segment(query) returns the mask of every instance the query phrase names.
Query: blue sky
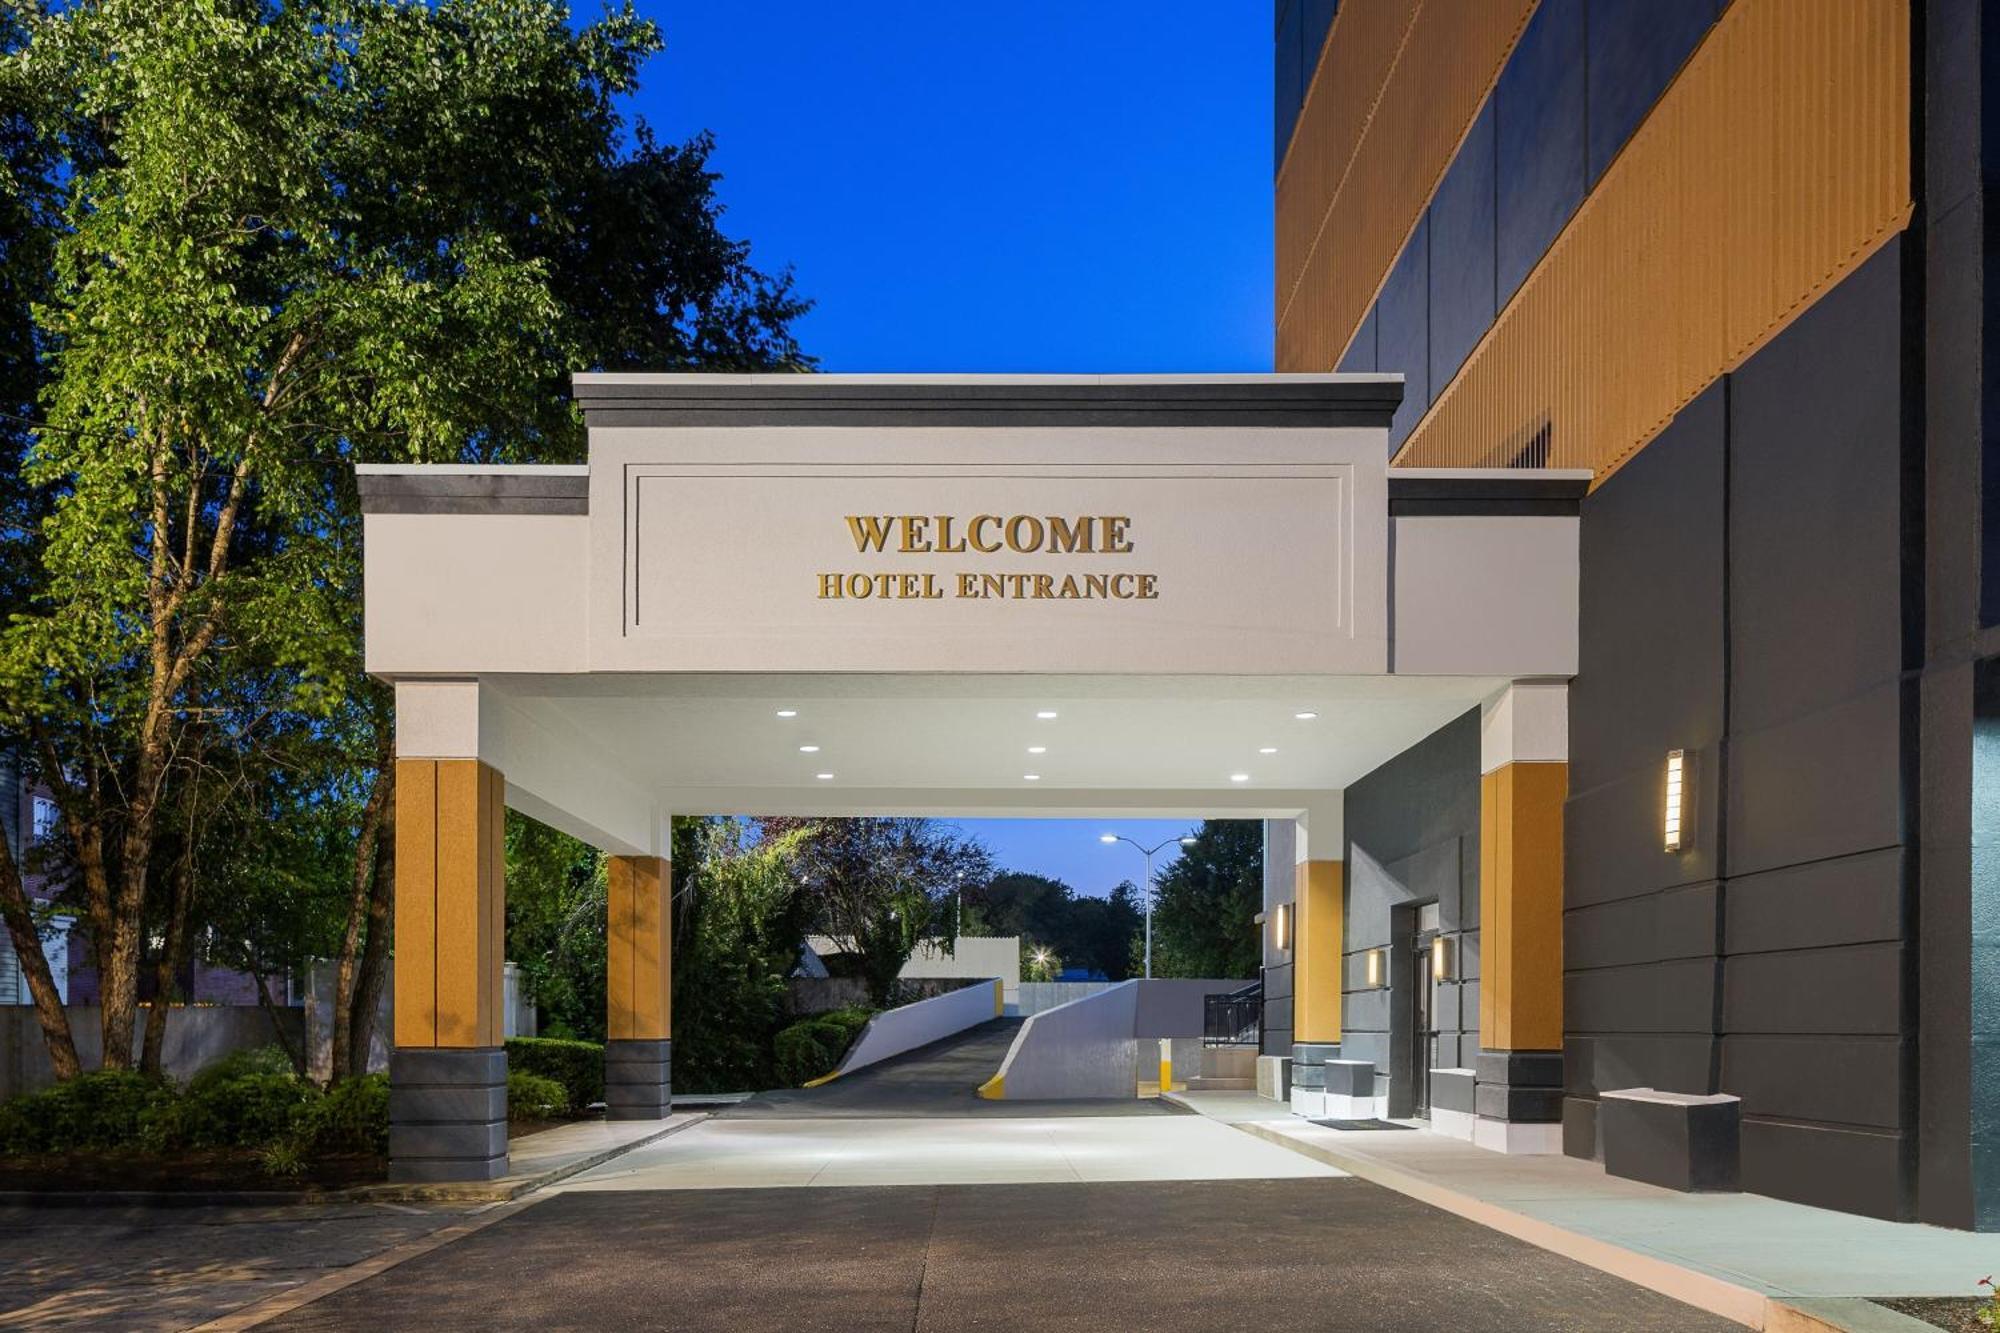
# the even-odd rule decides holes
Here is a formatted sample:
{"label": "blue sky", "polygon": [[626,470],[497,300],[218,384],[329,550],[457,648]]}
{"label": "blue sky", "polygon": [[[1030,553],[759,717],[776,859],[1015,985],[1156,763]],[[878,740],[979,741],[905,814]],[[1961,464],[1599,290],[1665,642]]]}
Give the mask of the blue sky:
{"label": "blue sky", "polygon": [[[1271,39],[1269,6],[1256,0],[1020,0],[983,6],[920,0],[764,0],[638,0],[668,40],[631,108],[670,140],[712,130],[727,230],[750,241],[760,267],[794,266],[800,290],[819,304],[796,330],[827,371],[1034,372],[1265,371],[1272,365]],[[1100,821],[959,821],[988,844],[1004,866],[1049,874],[1097,896],[1144,872],[1138,852],[1099,843]],[[1125,820],[1117,829],[1150,844],[1183,832],[1182,822]]]}

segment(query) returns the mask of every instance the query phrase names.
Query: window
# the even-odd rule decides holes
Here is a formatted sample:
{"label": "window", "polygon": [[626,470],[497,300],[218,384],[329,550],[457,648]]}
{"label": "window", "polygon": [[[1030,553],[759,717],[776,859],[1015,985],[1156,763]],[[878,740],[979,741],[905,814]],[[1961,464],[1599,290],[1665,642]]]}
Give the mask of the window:
{"label": "window", "polygon": [[32,801],[32,838],[35,843],[42,843],[51,840],[56,834],[59,818],[57,804],[49,798],[37,796]]}

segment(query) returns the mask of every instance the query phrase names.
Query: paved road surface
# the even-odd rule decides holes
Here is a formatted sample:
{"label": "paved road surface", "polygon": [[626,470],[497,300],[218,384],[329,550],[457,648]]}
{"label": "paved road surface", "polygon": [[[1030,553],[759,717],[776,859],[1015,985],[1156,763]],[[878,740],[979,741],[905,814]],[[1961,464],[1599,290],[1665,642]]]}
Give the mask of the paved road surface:
{"label": "paved road surface", "polygon": [[302,1309],[270,1326],[286,1330],[474,1329],[755,1331],[1146,1330],[1151,1333],[1328,1329],[1371,1331],[1654,1330],[1699,1333],[1736,1326],[1354,1178],[1258,1181],[770,1189],[562,1194],[474,1235]]}

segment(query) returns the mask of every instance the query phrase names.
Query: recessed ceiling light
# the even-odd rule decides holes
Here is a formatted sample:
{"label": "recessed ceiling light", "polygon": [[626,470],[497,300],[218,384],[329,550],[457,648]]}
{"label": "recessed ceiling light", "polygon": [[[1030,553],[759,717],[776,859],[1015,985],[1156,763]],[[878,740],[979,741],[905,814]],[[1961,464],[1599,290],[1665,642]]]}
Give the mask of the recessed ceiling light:
{"label": "recessed ceiling light", "polygon": [[1247,773],[1233,773],[1229,775],[1229,780],[1236,783],[1243,783],[1250,781],[1250,775]]}
{"label": "recessed ceiling light", "polygon": [[822,772],[815,775],[818,780],[831,780],[836,776],[830,772]]}
{"label": "recessed ceiling light", "polygon": [[785,719],[795,718],[798,714],[797,709],[786,708],[777,710],[776,715],[778,718]]}
{"label": "recessed ceiling light", "polygon": [[1034,773],[1027,773],[1023,775],[1023,780],[1028,781],[1040,781],[1041,775]]}
{"label": "recessed ceiling light", "polygon": [[1046,753],[1048,747],[1040,745],[1027,747],[1027,753],[1038,755]]}
{"label": "recessed ceiling light", "polygon": [[798,747],[801,753],[818,753],[821,747],[817,745],[807,744],[809,745],[802,745]]}
{"label": "recessed ceiling light", "polygon": [[1277,753],[1277,747],[1273,746],[1260,747],[1258,753],[1265,755],[1269,755]]}
{"label": "recessed ceiling light", "polygon": [[1298,720],[1312,720],[1318,717],[1318,712],[1308,710],[1295,712],[1294,717]]}
{"label": "recessed ceiling light", "polygon": [[1056,710],[1041,710],[1036,713],[1037,720],[1054,720],[1059,716]]}

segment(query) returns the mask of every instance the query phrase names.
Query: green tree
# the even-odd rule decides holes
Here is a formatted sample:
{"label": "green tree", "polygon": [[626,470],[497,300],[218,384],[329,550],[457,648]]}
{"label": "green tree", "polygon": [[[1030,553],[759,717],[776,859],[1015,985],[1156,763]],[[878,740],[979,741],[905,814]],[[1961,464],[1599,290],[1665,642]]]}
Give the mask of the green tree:
{"label": "green tree", "polygon": [[506,831],[507,958],[517,964],[525,990],[541,1011],[541,1035],[595,1041],[604,1041],[606,1026],[606,936],[607,888],[605,855],[586,843],[512,810],[508,813]]}
{"label": "green tree", "polygon": [[[581,453],[582,429],[565,391],[569,371],[602,366],[772,368],[803,364],[788,327],[805,305],[718,228],[706,138],[668,146],[616,114],[660,36],[626,7],[580,28],[551,0],[72,0],[8,8],[0,34],[0,136],[9,146],[11,231],[0,277],[0,396],[35,393],[37,408],[0,544],[0,589],[14,614],[0,634],[0,730],[23,737],[36,774],[53,788],[101,991],[105,1065],[129,1067],[148,920],[172,915],[167,830],[212,746],[263,755],[297,722],[355,731],[344,751],[373,766],[350,833],[336,1006],[359,1050],[387,945],[393,781],[381,694],[359,671],[359,521],[350,464],[369,461],[569,461]],[[0,911],[22,953],[58,1073],[74,1073],[73,1045],[34,948],[18,865],[0,851]],[[351,780],[336,764],[294,784],[308,802]],[[19,325],[17,290],[34,304],[26,338]]]}
{"label": "green tree", "polygon": [[1128,882],[1118,885],[1106,900],[1078,894],[1065,882],[1030,872],[1004,871],[968,893],[968,913],[974,910],[991,935],[1018,935],[1024,940],[1024,959],[1028,957],[1026,941],[1033,940],[1053,951],[1065,964],[1103,973],[1110,980],[1122,980],[1131,975],[1130,942],[1142,919],[1136,889]]}
{"label": "green tree", "polygon": [[740,820],[676,820],[674,834],[673,994],[675,1083],[683,1091],[757,1090],[774,1084],[773,1040],[785,1022],[786,982],[797,964],[817,906],[802,889],[797,865],[800,848],[811,835],[804,829],[762,833]]}
{"label": "green tree", "polygon": [[937,820],[910,818],[864,818],[813,820],[771,818],[758,821],[767,838],[802,832],[796,856],[800,878],[818,913],[817,924],[856,957],[872,1003],[883,1008],[896,1003],[899,974],[920,941],[930,938],[951,939],[953,898],[960,885],[976,885],[992,878],[991,859],[982,844],[958,835]]}
{"label": "green tree", "polygon": [[1229,979],[1257,977],[1261,963],[1261,936],[1254,922],[1262,901],[1262,827],[1255,820],[1210,820],[1203,823],[1192,841],[1159,878],[1154,911],[1154,977]]}

